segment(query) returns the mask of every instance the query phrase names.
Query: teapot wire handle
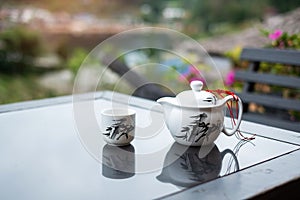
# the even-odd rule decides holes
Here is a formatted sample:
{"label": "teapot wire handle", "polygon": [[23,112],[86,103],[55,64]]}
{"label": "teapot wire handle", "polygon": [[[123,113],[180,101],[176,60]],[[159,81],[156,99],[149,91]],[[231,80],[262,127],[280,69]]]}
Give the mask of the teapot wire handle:
{"label": "teapot wire handle", "polygon": [[232,136],[238,129],[242,119],[243,109],[243,105],[241,99],[235,95],[229,95],[231,96],[227,96],[226,102],[228,103],[228,101],[233,101],[237,103],[238,105],[238,118],[236,123],[234,124],[233,125],[233,129],[227,129],[226,130],[225,125],[224,123],[223,128],[222,132],[223,132],[228,136]]}

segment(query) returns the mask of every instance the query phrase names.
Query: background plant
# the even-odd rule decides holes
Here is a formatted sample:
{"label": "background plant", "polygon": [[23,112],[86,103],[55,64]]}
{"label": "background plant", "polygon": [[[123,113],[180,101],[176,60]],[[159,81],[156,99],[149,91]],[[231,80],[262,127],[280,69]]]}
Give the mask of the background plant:
{"label": "background plant", "polygon": [[284,49],[288,48],[291,49],[300,49],[300,34],[290,34],[279,29],[277,29],[272,32],[268,30],[261,30],[262,34],[269,38],[271,41],[271,43],[266,45],[266,47],[270,47]]}
{"label": "background plant", "polygon": [[33,64],[35,58],[43,53],[45,49],[40,35],[38,32],[29,29],[22,26],[17,26],[12,28],[4,30],[3,32],[0,32],[0,71],[8,73],[16,73],[25,72],[29,70]]}

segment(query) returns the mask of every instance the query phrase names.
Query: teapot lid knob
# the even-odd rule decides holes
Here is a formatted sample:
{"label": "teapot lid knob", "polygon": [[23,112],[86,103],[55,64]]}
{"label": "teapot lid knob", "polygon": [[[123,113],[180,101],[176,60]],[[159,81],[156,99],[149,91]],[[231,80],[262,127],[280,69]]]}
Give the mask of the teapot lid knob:
{"label": "teapot lid knob", "polygon": [[200,92],[201,91],[203,86],[203,82],[201,81],[192,81],[190,84],[190,86],[193,92]]}

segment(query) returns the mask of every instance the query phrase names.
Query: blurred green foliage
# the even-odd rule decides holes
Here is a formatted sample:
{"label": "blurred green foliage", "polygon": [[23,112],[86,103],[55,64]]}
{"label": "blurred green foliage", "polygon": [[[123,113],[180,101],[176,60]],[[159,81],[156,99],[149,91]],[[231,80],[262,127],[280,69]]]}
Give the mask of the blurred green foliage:
{"label": "blurred green foliage", "polygon": [[285,1],[281,0],[268,0],[269,5],[273,6],[278,12],[283,13],[281,12],[286,12],[292,9],[294,9],[300,6],[300,0],[283,0]]}
{"label": "blurred green foliage", "polygon": [[[38,66],[35,66],[35,59],[49,51],[46,46],[39,32],[27,28],[22,26],[16,26],[0,32],[0,104],[43,98],[45,98],[57,96],[56,92],[42,87],[38,82],[41,74],[58,69],[42,68]],[[62,68],[68,68],[75,74],[88,54],[86,50],[82,48],[77,48],[70,50],[66,45],[62,45],[62,47],[54,52],[63,59]]]}
{"label": "blurred green foliage", "polygon": [[185,17],[182,20],[185,30],[189,35],[200,34],[208,35],[213,34],[218,29],[226,27],[226,31],[229,31],[234,28],[232,24],[238,25],[250,20],[258,21],[263,20],[266,15],[274,13],[283,13],[294,9],[300,6],[300,0],[251,0],[253,1],[245,0],[191,0],[187,1],[179,0],[168,0],[164,1],[154,0],[143,0],[141,5],[147,5],[148,15],[142,15],[142,18],[147,22],[151,22],[156,23],[162,20],[164,8],[169,7],[173,7],[182,8],[186,13]]}
{"label": "blurred green foliage", "polygon": [[56,96],[54,91],[48,90],[37,84],[37,80],[38,76],[33,74],[19,75],[14,74],[16,75],[1,74],[0,72],[0,104],[4,104],[9,103],[30,100],[35,99],[39,99],[47,97],[52,97]]}
{"label": "blurred green foliage", "polygon": [[227,23],[236,23],[234,24],[240,23],[246,20],[253,19],[262,19],[264,10],[266,7],[267,3],[266,1],[256,0],[249,1],[247,0],[210,0],[202,1],[194,0],[189,1],[184,1],[184,5],[183,5],[186,9],[190,11],[190,14],[186,21],[188,24],[192,24],[202,31],[207,32],[211,32],[214,24]]}
{"label": "blurred green foliage", "polygon": [[34,58],[42,54],[44,49],[41,37],[38,32],[29,29],[21,26],[15,26],[17,27],[10,28],[0,32],[0,72],[14,73],[25,72],[33,65]]}
{"label": "blurred green foliage", "polygon": [[190,0],[186,1],[182,0],[133,0],[129,1],[125,0],[112,0],[108,1],[90,0],[67,0],[63,1],[59,0],[37,0],[11,0],[6,2],[12,5],[32,5],[38,7],[45,8],[51,11],[56,12],[83,13],[87,13],[95,15],[102,18],[124,19],[124,16],[134,19],[138,21],[143,21],[149,23],[165,23],[164,14],[165,8],[180,8],[184,10],[186,14],[182,19],[176,19],[176,22],[182,23],[187,34],[192,35],[198,33],[199,35],[204,34],[209,35],[214,33],[217,29],[227,27],[225,31],[229,31],[233,28],[232,24],[236,25],[243,23],[248,20],[255,21],[264,19],[265,16],[270,14],[287,12],[300,6],[300,0],[230,0]]}
{"label": "blurred green foliage", "polygon": [[0,32],[0,104],[42,98],[55,96],[55,93],[44,88],[37,83],[38,76],[41,71],[34,68],[34,62],[37,57],[43,54],[46,50],[41,36],[38,32],[22,26],[14,26]]}
{"label": "blurred green foliage", "polygon": [[70,56],[66,61],[66,66],[70,69],[71,69],[73,73],[76,73],[80,67],[85,58],[88,56],[88,52],[85,49],[81,48],[77,48],[73,50]]}
{"label": "blurred green foliage", "polygon": [[167,4],[168,1],[152,0],[143,0],[143,4],[141,8],[142,12],[141,13],[141,17],[143,21],[150,23],[156,23],[160,22],[162,17],[162,13]]}

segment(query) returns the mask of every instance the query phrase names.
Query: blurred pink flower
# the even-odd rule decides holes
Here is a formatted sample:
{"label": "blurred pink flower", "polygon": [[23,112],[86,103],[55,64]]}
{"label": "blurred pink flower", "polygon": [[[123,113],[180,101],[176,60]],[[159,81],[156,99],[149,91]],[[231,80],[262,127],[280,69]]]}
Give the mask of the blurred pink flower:
{"label": "blurred pink flower", "polygon": [[276,40],[281,37],[281,36],[283,32],[280,30],[278,29],[276,30],[272,33],[269,34],[269,38],[272,40]]}
{"label": "blurred pink flower", "polygon": [[230,70],[232,71],[229,71],[227,75],[226,74],[225,82],[224,82],[226,86],[230,86],[234,83],[235,79],[235,74],[234,70]]}

